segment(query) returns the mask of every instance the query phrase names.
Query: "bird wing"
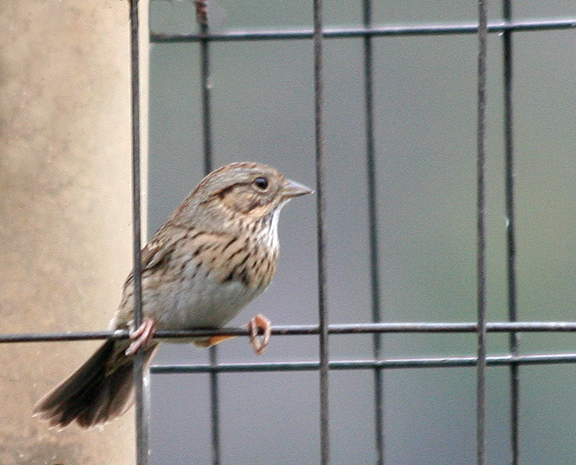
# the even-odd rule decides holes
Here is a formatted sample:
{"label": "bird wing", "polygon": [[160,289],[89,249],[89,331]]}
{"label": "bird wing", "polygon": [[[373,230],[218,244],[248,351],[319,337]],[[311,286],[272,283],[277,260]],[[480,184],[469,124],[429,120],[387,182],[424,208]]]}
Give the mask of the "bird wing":
{"label": "bird wing", "polygon": [[[150,270],[169,258],[172,253],[175,244],[183,238],[187,234],[187,230],[183,229],[180,231],[172,229],[170,234],[163,234],[161,229],[156,235],[141,251],[141,256],[142,272]],[[132,282],[134,277],[133,269],[126,279],[125,286]]]}

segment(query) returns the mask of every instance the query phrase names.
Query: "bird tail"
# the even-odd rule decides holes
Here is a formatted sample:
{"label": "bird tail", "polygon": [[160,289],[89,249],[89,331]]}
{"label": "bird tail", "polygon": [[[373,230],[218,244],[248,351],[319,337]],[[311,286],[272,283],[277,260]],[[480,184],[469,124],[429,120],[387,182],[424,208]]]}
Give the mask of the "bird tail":
{"label": "bird tail", "polygon": [[[133,357],[124,356],[127,341],[113,340],[107,340],[87,361],[70,376],[39,400],[34,409],[34,414],[48,421],[51,426],[57,426],[63,428],[75,421],[83,428],[88,428],[111,420],[123,414],[132,405],[134,394]],[[146,348],[144,352],[145,364],[149,363],[156,349],[157,344]]]}

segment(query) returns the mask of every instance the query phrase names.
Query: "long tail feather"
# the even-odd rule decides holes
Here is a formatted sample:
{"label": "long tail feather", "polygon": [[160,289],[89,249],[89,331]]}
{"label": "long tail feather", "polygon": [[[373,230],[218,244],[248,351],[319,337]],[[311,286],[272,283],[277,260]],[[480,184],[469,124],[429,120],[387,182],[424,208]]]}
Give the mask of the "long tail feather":
{"label": "long tail feather", "polygon": [[[132,405],[134,384],[133,373],[133,357],[126,357],[123,353],[127,345],[125,341],[108,340],[79,368],[69,377],[42,398],[36,405],[33,413],[48,421],[51,426],[65,427],[75,421],[83,428],[88,428],[111,420],[123,414]],[[145,350],[146,363],[149,363],[156,349],[155,345]]]}

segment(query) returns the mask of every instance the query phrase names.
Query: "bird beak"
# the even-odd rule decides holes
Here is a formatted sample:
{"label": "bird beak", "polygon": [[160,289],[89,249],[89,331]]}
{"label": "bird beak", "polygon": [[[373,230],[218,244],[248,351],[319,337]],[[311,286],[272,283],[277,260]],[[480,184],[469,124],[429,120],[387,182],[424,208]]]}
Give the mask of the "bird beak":
{"label": "bird beak", "polygon": [[291,180],[287,180],[286,184],[284,185],[283,192],[283,196],[288,199],[308,194],[313,193],[313,190],[301,184]]}

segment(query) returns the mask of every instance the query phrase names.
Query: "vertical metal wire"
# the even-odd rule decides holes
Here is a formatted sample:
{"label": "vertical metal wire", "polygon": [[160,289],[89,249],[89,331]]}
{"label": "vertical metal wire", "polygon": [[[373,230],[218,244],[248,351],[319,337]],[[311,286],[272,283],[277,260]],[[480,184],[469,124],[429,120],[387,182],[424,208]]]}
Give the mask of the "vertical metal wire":
{"label": "vertical metal wire", "polygon": [[[200,41],[200,66],[202,97],[202,116],[204,175],[209,173],[213,170],[212,149],[211,104],[210,60],[209,39],[209,26],[206,0],[197,0],[195,3],[196,7],[198,24],[200,29],[200,33],[202,37]],[[214,370],[209,373],[210,381],[210,404],[211,426],[211,439],[212,461],[212,465],[220,465],[221,461],[220,418],[219,387],[219,376],[218,371]],[[217,355],[217,348],[212,346],[209,350],[210,364],[214,367],[218,366]]]}
{"label": "vertical metal wire", "polygon": [[477,124],[477,322],[478,326],[477,335],[477,465],[484,465],[486,460],[485,441],[486,406],[486,342],[487,337],[486,326],[486,315],[485,292],[486,283],[485,264],[485,251],[486,247],[485,234],[485,148],[486,126],[486,85],[487,79],[486,72],[487,50],[487,0],[478,0],[479,25],[478,30],[478,79]]}
{"label": "vertical metal wire", "polygon": [[[142,272],[141,257],[141,197],[140,188],[141,184],[140,169],[140,93],[139,70],[139,25],[138,0],[131,0],[130,5],[130,17],[131,65],[131,107],[132,129],[132,198],[133,220],[133,264],[135,305],[134,310],[134,327],[138,327],[142,322],[142,281],[141,276]],[[137,353],[134,362],[135,392],[136,451],[136,461],[138,465],[147,465],[149,454],[149,376],[145,366],[143,352],[141,348]]]}
{"label": "vertical metal wire", "polygon": [[[219,379],[217,371],[210,371],[210,391],[211,413],[211,433],[212,465],[220,465],[221,459],[220,429],[219,390]],[[217,348],[212,346],[209,350],[210,361],[210,365],[215,368],[218,365],[217,358]]]}
{"label": "vertical metal wire", "polygon": [[[512,31],[505,30],[502,37],[503,43],[504,115],[505,161],[505,197],[506,219],[507,265],[508,300],[508,319],[513,322],[517,321],[516,261],[514,197],[513,120],[512,92],[513,80],[512,43]],[[515,363],[510,364],[510,398],[511,408],[510,412],[511,446],[511,465],[519,465],[519,409],[520,391],[519,366]],[[519,334],[512,331],[509,335],[509,347],[511,355],[519,355]],[[506,23],[512,20],[512,9],[511,0],[503,0],[503,18]]]}
{"label": "vertical metal wire", "polygon": [[324,169],[323,165],[324,151],[323,120],[323,81],[322,70],[323,48],[322,25],[322,0],[313,0],[313,43],[314,65],[314,97],[315,119],[315,147],[317,191],[317,244],[318,266],[318,305],[320,334],[319,335],[319,355],[320,367],[319,371],[320,397],[320,415],[321,465],[328,465],[330,461],[329,426],[329,401],[328,397],[329,385],[329,379],[328,320],[328,314],[326,305],[325,246],[324,217],[325,206],[324,191]]}
{"label": "vertical metal wire", "polygon": [[212,139],[211,116],[211,81],[210,73],[209,26],[206,18],[205,22],[199,22],[201,38],[200,43],[201,73],[202,103],[202,117],[203,139],[204,169],[204,173],[207,174],[213,170],[212,155]]}
{"label": "vertical metal wire", "polygon": [[[370,252],[370,276],[372,321],[376,323],[381,322],[378,234],[376,179],[373,90],[373,61],[372,38],[369,34],[363,38],[364,54],[364,84],[366,140],[367,181],[368,197],[369,248]],[[384,465],[384,435],[383,410],[382,370],[375,368],[374,373],[374,416],[376,465]],[[363,24],[368,29],[372,23],[372,0],[363,0]],[[373,357],[377,360],[381,358],[381,335],[376,332],[373,336]]]}

